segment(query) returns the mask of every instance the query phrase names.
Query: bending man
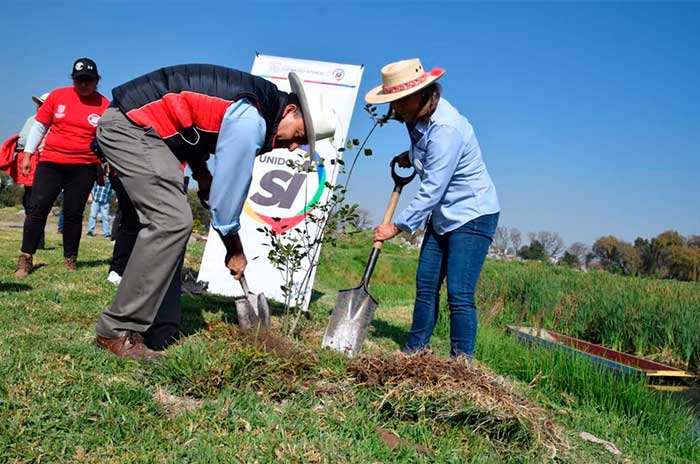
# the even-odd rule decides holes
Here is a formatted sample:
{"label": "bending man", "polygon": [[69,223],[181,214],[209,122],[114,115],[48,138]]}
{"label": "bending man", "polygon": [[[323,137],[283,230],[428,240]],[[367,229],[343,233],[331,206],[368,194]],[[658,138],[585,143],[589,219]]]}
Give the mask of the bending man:
{"label": "bending man", "polygon": [[[213,227],[220,235],[227,250],[225,264],[235,278],[240,279],[247,262],[238,234],[239,218],[251,181],[255,156],[279,148],[294,150],[307,142],[312,153],[315,140],[331,136],[334,132],[334,120],[321,108],[310,109],[300,79],[292,72],[289,76],[292,93],[283,92],[266,80],[241,71],[212,65],[190,64],[163,68],[137,78],[113,89],[113,102],[101,119],[97,133],[99,146],[111,166],[117,173],[143,224],[112,304],[103,311],[96,325],[96,343],[119,356],[148,360],[159,357],[155,349],[161,349],[174,339],[180,320],[180,271],[193,223],[192,215],[183,186],[182,161],[189,164],[204,196],[203,201],[209,204]],[[213,173],[208,170],[206,161],[210,153],[215,155]]]}

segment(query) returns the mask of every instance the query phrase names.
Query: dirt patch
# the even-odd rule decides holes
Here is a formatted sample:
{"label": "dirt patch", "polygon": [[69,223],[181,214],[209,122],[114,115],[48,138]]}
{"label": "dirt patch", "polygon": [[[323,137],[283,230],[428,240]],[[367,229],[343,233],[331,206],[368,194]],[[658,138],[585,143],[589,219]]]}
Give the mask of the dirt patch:
{"label": "dirt patch", "polygon": [[22,229],[24,225],[23,223],[0,223],[0,227],[7,228]]}
{"label": "dirt patch", "polygon": [[616,445],[610,442],[599,438],[589,433],[585,432],[580,432],[579,436],[582,440],[601,445],[609,452],[614,455],[618,456],[622,454],[620,450],[618,449]]}
{"label": "dirt patch", "polygon": [[236,345],[243,345],[255,348],[258,348],[279,358],[312,361],[317,361],[315,354],[311,351],[298,345],[286,338],[278,335],[271,331],[266,333],[256,334],[248,334],[240,331],[238,326],[223,322],[213,322],[207,328],[212,338],[224,338],[228,339]]}
{"label": "dirt patch", "polygon": [[345,384],[345,385],[319,380],[321,381],[311,381],[307,382],[304,386],[311,389],[312,387],[315,396],[318,398],[333,396],[337,396],[345,394],[350,390],[349,385]]}
{"label": "dirt patch", "polygon": [[421,445],[415,445],[400,437],[393,432],[388,430],[377,427],[375,430],[384,444],[391,450],[394,450],[402,446],[414,448],[418,453],[422,455],[427,455],[431,453],[425,446]]}
{"label": "dirt patch", "polygon": [[510,442],[519,441],[526,447],[546,448],[554,455],[557,449],[568,449],[561,432],[550,419],[546,411],[535,405],[520,394],[512,384],[481,366],[468,367],[465,363],[448,359],[439,358],[428,352],[423,352],[410,356],[401,354],[364,356],[349,362],[348,369],[360,383],[368,387],[380,387],[385,392],[378,404],[378,408],[387,416],[402,420],[416,420],[422,417],[438,422],[455,426],[471,426],[473,431],[481,431],[496,441]]}
{"label": "dirt patch", "polygon": [[161,406],[166,414],[170,417],[175,417],[182,413],[193,411],[198,408],[203,404],[202,400],[197,399],[187,396],[177,396],[172,394],[167,390],[160,386],[158,386],[152,396],[153,400]]}
{"label": "dirt patch", "polygon": [[434,386],[439,384],[456,386],[469,384],[473,384],[481,371],[477,368],[469,368],[465,364],[446,359],[438,358],[428,351],[424,351],[413,355],[407,355],[401,354],[364,356],[351,361],[348,366],[348,370],[356,376],[357,380],[369,386],[380,386],[397,384],[406,381],[425,386]]}

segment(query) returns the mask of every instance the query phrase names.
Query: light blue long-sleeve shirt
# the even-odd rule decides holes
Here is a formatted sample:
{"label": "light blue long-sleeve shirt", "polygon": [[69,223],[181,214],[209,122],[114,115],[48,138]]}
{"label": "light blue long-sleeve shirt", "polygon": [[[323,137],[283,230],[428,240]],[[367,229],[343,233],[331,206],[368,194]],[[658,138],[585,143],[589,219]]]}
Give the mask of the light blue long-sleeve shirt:
{"label": "light blue long-sleeve shirt", "polygon": [[240,229],[240,216],[251,183],[255,157],[263,145],[266,132],[266,123],[256,108],[248,99],[241,99],[229,106],[223,118],[212,164],[212,183],[209,199],[212,227],[223,236],[236,232]]}
{"label": "light blue long-sleeve shirt", "polygon": [[436,233],[443,234],[454,230],[479,216],[500,212],[500,207],[495,187],[488,173],[472,126],[449,102],[441,98],[434,113],[427,124],[419,122],[413,126],[407,125],[411,140],[410,159],[421,180],[419,190],[406,209],[399,213],[395,221],[396,226],[401,230],[413,233],[432,215],[432,224]]}

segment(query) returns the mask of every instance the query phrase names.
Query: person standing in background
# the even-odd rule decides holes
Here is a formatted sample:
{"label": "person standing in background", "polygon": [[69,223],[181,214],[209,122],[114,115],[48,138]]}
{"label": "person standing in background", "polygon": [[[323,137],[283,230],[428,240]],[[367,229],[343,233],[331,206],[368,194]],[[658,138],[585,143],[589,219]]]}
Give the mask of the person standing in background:
{"label": "person standing in background", "polygon": [[64,192],[64,223],[63,227],[64,267],[71,272],[77,270],[77,257],[81,234],[83,213],[90,190],[96,179],[99,160],[91,148],[98,122],[110,102],[96,90],[100,77],[95,62],[88,58],[79,58],[74,62],[71,75],[74,85],[53,90],[40,109],[28,137],[20,171],[28,173],[31,166],[31,160],[45,134],[44,148],[36,170],[29,211],[25,219],[22,244],[15,277],[23,278],[33,271],[33,258],[53,204],[60,192]]}
{"label": "person standing in background", "polygon": [[[36,113],[27,119],[20,132],[16,147],[17,155],[15,160],[14,169],[12,169],[13,179],[16,184],[24,186],[22,201],[26,216],[28,210],[36,167],[38,160],[38,156],[33,157],[29,172],[26,176],[21,173],[19,166],[24,156],[23,153],[29,133],[36,120]],[[36,105],[37,113],[50,93],[45,93],[40,96],[32,96],[32,99]],[[43,232],[37,249],[44,249],[45,241],[45,235]],[[38,150],[41,150],[41,145]]]}
{"label": "person standing in background", "polygon": [[112,187],[108,176],[101,187],[96,181],[87,202],[91,204],[88,222],[88,236],[94,236],[97,216],[99,212],[101,216],[102,224],[102,232],[104,237],[110,237],[109,220],[110,201],[111,199]]}

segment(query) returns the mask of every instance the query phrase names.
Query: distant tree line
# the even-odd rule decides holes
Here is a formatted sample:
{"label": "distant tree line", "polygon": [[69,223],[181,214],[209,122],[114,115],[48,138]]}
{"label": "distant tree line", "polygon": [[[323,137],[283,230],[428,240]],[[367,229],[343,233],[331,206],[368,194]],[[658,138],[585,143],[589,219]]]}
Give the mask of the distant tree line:
{"label": "distant tree line", "polygon": [[651,239],[639,237],[632,244],[611,235],[598,238],[591,248],[581,242],[576,242],[566,248],[561,237],[555,232],[544,231],[528,234],[529,243],[522,245],[522,233],[515,227],[498,227],[491,248],[491,253],[499,257],[516,256],[522,259],[548,262],[579,269],[596,268],[623,275],[665,278],[696,282],[700,281],[700,235],[683,236],[674,230],[666,231]]}
{"label": "distant tree line", "polygon": [[522,234],[518,228],[514,227],[505,227],[499,226],[496,230],[491,247],[491,252],[499,257],[516,256],[530,260],[556,261],[565,250],[564,240],[556,232],[542,231],[528,234],[529,244],[522,245]]}
{"label": "distant tree line", "polygon": [[647,276],[657,278],[668,278],[696,282],[700,281],[700,235],[693,235],[685,237],[675,231],[670,230],[659,234],[656,238],[647,239],[639,237],[631,244],[613,236],[600,237],[593,245],[593,252],[600,267],[611,272],[627,275]]}

